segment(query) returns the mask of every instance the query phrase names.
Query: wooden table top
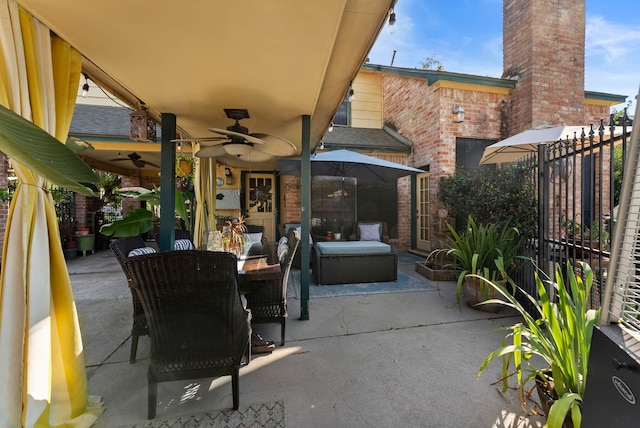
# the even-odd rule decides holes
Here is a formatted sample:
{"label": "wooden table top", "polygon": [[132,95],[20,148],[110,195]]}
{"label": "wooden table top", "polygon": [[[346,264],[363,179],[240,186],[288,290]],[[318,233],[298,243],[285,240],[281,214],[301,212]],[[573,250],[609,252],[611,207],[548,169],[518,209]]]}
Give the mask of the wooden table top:
{"label": "wooden table top", "polygon": [[268,265],[266,256],[260,256],[258,257],[252,257],[238,261],[238,272],[239,286],[241,293],[245,294],[253,288],[252,285],[258,285],[264,281],[280,280],[281,268],[279,263]]}

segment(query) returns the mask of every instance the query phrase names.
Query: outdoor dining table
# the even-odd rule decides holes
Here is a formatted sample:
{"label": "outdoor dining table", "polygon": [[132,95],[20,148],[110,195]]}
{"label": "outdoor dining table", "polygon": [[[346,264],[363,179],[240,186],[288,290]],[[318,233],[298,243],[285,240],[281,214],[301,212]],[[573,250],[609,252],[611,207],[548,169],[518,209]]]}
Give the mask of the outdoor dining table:
{"label": "outdoor dining table", "polygon": [[254,289],[263,285],[266,281],[279,280],[281,273],[281,268],[279,263],[272,264],[268,264],[266,255],[259,255],[255,256],[248,256],[238,259],[238,286],[240,294],[248,294]]}

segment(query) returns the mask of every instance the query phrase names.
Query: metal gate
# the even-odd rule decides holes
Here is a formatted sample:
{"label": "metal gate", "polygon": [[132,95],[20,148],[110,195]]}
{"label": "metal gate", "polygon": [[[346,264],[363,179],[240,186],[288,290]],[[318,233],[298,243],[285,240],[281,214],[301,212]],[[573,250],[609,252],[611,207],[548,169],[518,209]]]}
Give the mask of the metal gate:
{"label": "metal gate", "polygon": [[[630,138],[630,128],[626,112],[619,120],[620,125],[615,126],[613,114],[607,126],[602,119],[599,126],[585,127],[582,133],[553,143],[539,146],[537,158],[538,190],[538,239],[535,245],[539,272],[548,278],[554,279],[557,267],[561,266],[564,275],[568,261],[578,276],[582,274],[580,262],[587,262],[595,275],[589,304],[594,308],[600,307],[610,258],[611,238],[614,234],[616,211],[624,168],[624,163]],[[526,290],[536,296],[535,285],[532,277],[523,279]]]}

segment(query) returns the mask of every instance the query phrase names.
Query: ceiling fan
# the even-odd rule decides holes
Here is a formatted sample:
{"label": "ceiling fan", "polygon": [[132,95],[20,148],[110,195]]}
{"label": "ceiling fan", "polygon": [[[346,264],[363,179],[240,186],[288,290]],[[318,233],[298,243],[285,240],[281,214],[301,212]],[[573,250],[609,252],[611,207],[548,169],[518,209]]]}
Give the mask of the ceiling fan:
{"label": "ceiling fan", "polygon": [[126,158],[121,157],[109,160],[112,161],[132,161],[133,165],[139,168],[143,168],[147,165],[152,166],[150,167],[160,168],[159,166],[151,162],[143,160],[141,156],[137,152],[133,152],[128,154]]}
{"label": "ceiling fan", "polygon": [[209,127],[209,131],[220,135],[211,137],[171,140],[175,142],[195,142],[200,143],[202,147],[195,153],[195,157],[207,158],[211,157],[233,159],[237,159],[247,162],[260,162],[267,161],[276,157],[285,157],[294,155],[297,150],[295,145],[286,139],[269,134],[259,133],[249,133],[249,129],[239,124],[239,120],[250,118],[248,109],[224,109],[228,118],[235,120],[235,124],[223,129]]}

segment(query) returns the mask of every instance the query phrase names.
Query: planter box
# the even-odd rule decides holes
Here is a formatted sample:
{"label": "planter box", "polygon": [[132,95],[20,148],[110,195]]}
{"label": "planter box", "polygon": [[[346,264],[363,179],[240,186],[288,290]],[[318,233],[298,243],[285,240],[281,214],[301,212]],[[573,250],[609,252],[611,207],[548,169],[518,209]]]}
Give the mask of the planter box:
{"label": "planter box", "polygon": [[428,265],[425,265],[424,262],[420,262],[416,261],[415,264],[415,271],[429,279],[433,281],[457,281],[460,271],[456,270],[448,269],[435,269]]}

